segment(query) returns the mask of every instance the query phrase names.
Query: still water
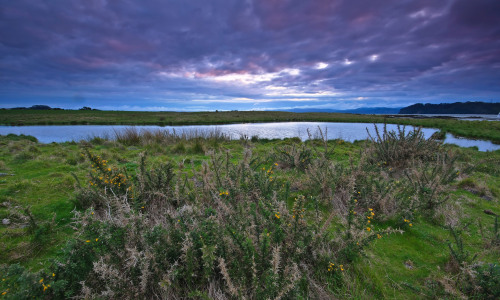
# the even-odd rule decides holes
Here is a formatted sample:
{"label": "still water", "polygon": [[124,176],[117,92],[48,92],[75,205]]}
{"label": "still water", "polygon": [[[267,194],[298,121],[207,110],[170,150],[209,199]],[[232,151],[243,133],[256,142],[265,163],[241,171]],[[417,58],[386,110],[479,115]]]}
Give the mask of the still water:
{"label": "still water", "polygon": [[[175,126],[134,126],[139,130],[169,130],[177,133],[204,132],[217,131],[228,136],[232,139],[238,139],[244,136],[249,137],[256,136],[260,138],[279,139],[295,137],[305,140],[309,138],[309,133],[315,138],[318,133],[318,127],[326,134],[328,139],[341,139],[352,142],[356,140],[363,140],[368,138],[367,128],[371,135],[375,136],[374,124],[364,123],[339,123],[317,122],[281,122],[279,123],[258,123],[215,125]],[[0,135],[5,135],[10,133],[30,135],[35,136],[41,143],[75,141],[92,138],[96,136],[112,138],[115,132],[123,130],[131,126],[88,125],[67,125],[63,126],[0,126]],[[479,151],[492,151],[500,149],[500,145],[496,145],[488,141],[473,140],[454,137],[448,133],[444,142],[465,147],[478,147]],[[426,139],[438,130],[430,128],[422,128],[423,133]],[[387,130],[397,130],[397,125],[387,124]],[[378,124],[381,131],[383,124]],[[411,130],[410,126],[405,130]]]}

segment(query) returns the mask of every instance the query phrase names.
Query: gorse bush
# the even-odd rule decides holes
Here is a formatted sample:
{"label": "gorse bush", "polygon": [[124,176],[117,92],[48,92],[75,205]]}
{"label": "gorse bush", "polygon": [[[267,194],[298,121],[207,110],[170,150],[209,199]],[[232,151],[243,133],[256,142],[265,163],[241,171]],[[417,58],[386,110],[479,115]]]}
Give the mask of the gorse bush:
{"label": "gorse bush", "polygon": [[[92,191],[87,210],[76,214],[73,226],[78,229],[77,238],[71,241],[55,261],[49,288],[38,289],[30,294],[59,298],[71,297],[128,299],[133,298],[180,298],[196,296],[215,298],[318,298],[325,295],[331,295],[340,286],[351,261],[372,241],[394,231],[389,230],[379,231],[370,223],[375,213],[371,210],[358,209],[352,197],[350,212],[344,212],[347,222],[341,231],[334,233],[330,230],[333,215],[325,215],[309,208],[314,205],[314,197],[291,196],[288,186],[276,172],[279,164],[267,164],[254,157],[250,150],[245,150],[242,159],[235,164],[230,153],[211,153],[211,158],[190,179],[183,170],[166,163],[147,168],[146,155],[142,156],[134,176],[125,175],[107,161],[89,151],[85,154],[91,164],[87,189]],[[292,205],[285,204],[292,199]]]}
{"label": "gorse bush", "polygon": [[375,129],[375,137],[373,137],[367,129],[370,140],[373,142],[371,151],[372,153],[371,161],[380,163],[382,162],[391,166],[400,167],[406,167],[408,163],[415,159],[427,160],[428,159],[433,159],[435,154],[440,148],[441,142],[432,137],[428,139],[425,138],[421,128],[417,128],[407,131],[405,127],[397,126],[397,131],[387,131],[387,124],[384,124],[382,132],[381,133],[377,125],[374,125]]}
{"label": "gorse bush", "polygon": [[284,168],[296,168],[301,171],[305,171],[311,163],[313,159],[313,154],[311,149],[304,144],[295,144],[278,147],[275,150],[275,160]]}

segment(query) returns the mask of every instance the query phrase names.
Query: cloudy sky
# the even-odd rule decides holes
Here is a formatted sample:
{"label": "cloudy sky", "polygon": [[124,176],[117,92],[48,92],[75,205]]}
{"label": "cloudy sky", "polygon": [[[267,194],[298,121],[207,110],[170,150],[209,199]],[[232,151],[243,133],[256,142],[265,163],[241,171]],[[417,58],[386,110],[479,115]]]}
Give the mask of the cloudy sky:
{"label": "cloudy sky", "polygon": [[45,0],[0,0],[0,107],[28,106],[42,104],[64,108],[90,106],[94,108],[120,110],[172,110],[179,111],[222,110],[281,110],[297,108],[310,109],[348,109],[362,107],[400,107],[419,102],[500,101],[500,1],[496,0],[309,0]]}

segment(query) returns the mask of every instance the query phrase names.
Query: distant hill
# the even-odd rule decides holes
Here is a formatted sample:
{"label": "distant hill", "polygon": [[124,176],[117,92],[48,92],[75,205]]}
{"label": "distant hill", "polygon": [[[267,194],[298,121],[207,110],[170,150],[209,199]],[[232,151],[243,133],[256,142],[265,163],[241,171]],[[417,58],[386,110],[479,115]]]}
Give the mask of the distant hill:
{"label": "distant hill", "polygon": [[[53,108],[47,105],[34,105],[30,107],[21,107],[7,108],[10,110],[64,110],[61,108]],[[77,110],[88,110],[97,111],[100,109],[93,109],[85,106]],[[4,109],[3,107],[2,109]],[[71,110],[70,108],[69,110]]]}
{"label": "distant hill", "polygon": [[397,114],[402,109],[400,108],[377,107],[367,107],[363,108],[345,110],[341,110],[323,109],[297,109],[287,110],[287,111],[300,113],[305,112],[319,112],[338,113],[342,113],[365,114]]}
{"label": "distant hill", "polygon": [[453,103],[449,103],[433,104],[427,103],[425,104],[419,103],[403,108],[399,112],[399,114],[493,114],[497,115],[500,111],[500,103],[472,102],[457,102]]}

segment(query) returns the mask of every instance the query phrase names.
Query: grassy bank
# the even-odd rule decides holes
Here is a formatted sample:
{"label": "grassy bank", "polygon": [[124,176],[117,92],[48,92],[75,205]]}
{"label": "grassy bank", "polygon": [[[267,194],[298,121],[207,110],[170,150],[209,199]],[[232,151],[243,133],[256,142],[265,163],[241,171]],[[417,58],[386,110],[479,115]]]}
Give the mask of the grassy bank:
{"label": "grassy bank", "polygon": [[496,143],[500,143],[500,122],[464,121],[449,119],[417,119],[378,115],[343,114],[337,113],[308,113],[274,112],[269,111],[261,112],[248,111],[244,112],[235,111],[227,112],[194,112],[190,113],[170,112],[140,112],[118,111],[69,111],[57,110],[51,111],[29,110],[0,110],[0,124],[5,125],[108,125],[158,125],[162,126],[173,125],[206,125],[257,122],[284,122],[303,121],[336,122],[387,123],[419,126],[431,128],[437,128],[455,135],[465,137],[491,140]]}
{"label": "grassy bank", "polygon": [[493,299],[499,295],[500,266],[500,237],[494,214],[500,214],[500,151],[484,153],[425,140],[417,133],[372,142],[314,141],[245,139],[230,141],[221,136],[182,137],[145,134],[138,136],[131,131],[113,142],[98,138],[82,143],[40,144],[29,137],[0,136],[0,218],[9,220],[9,224],[0,226],[0,272],[2,276],[0,291],[3,297],[61,299],[75,296],[123,299],[188,297],[201,299],[264,298],[422,299],[473,297],[480,299]]}

